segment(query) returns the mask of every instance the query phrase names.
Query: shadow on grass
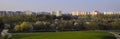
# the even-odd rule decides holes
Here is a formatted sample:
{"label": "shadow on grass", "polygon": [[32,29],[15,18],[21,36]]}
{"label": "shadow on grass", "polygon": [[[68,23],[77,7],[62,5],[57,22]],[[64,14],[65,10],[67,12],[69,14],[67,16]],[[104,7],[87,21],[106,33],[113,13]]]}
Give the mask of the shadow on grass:
{"label": "shadow on grass", "polygon": [[116,39],[116,37],[110,35],[109,36],[105,36],[101,39]]}
{"label": "shadow on grass", "polygon": [[27,34],[23,35],[13,35],[15,36],[11,38],[13,39],[19,39],[28,37],[39,36],[37,35],[30,35]]}

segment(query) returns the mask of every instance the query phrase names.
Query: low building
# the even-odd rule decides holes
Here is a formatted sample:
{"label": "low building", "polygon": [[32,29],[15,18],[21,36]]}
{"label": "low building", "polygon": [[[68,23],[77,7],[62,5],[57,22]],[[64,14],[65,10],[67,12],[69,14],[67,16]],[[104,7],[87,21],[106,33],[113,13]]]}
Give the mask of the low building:
{"label": "low building", "polygon": [[114,14],[114,12],[104,12],[104,15],[110,15]]}
{"label": "low building", "polygon": [[99,12],[100,11],[95,10],[91,12],[90,11],[90,15],[94,15],[92,16],[100,14],[103,14]]}
{"label": "low building", "polygon": [[120,12],[116,12],[116,14],[120,15]]}

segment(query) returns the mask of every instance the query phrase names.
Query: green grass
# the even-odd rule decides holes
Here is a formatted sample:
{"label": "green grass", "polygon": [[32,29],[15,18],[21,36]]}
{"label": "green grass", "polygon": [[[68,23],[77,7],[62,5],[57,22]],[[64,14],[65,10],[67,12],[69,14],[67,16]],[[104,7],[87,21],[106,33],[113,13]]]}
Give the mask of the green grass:
{"label": "green grass", "polygon": [[17,34],[13,35],[12,39],[115,39],[115,37],[113,37],[110,33],[104,32],[48,32],[46,33],[31,33],[27,34],[23,33],[21,34]]}

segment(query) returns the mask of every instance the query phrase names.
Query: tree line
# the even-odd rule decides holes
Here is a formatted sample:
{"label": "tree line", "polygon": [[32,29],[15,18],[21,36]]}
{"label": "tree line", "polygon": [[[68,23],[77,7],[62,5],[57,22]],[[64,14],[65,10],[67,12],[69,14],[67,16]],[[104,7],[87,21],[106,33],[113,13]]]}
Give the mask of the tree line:
{"label": "tree line", "polygon": [[101,15],[103,14],[97,15],[93,15],[95,16],[89,15],[78,16],[66,15],[58,16],[58,17],[54,15],[49,15],[39,14],[41,15],[33,16],[24,15],[22,16],[8,16],[10,17],[6,16],[0,17],[0,19],[2,19],[4,23],[10,24],[11,26],[10,25],[11,29],[9,29],[13,32],[51,32],[66,31],[74,31],[89,30],[119,30],[120,28],[120,15],[115,14],[117,15]]}

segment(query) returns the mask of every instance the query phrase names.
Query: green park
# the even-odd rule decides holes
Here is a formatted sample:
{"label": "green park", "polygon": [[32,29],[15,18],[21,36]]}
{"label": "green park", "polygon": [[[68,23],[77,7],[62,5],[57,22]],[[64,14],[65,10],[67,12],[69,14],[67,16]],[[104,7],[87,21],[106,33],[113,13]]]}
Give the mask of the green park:
{"label": "green park", "polygon": [[[0,38],[11,39],[118,39],[116,38],[120,36],[117,36],[116,34],[112,33],[109,32],[113,32],[115,31],[119,32],[120,28],[120,21],[119,19],[120,15],[114,14],[116,15],[103,15],[101,14],[93,16],[91,15],[80,16],[64,15],[62,16],[48,15],[41,14],[36,16],[32,15],[28,15],[14,16],[4,16],[0,17],[1,21],[1,26],[3,23],[5,27],[2,28],[2,25],[0,29],[4,29],[3,30],[1,33],[2,36]],[[119,35],[119,33],[117,34]]]}

